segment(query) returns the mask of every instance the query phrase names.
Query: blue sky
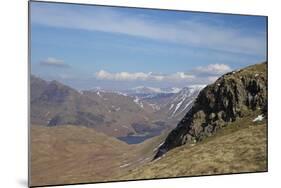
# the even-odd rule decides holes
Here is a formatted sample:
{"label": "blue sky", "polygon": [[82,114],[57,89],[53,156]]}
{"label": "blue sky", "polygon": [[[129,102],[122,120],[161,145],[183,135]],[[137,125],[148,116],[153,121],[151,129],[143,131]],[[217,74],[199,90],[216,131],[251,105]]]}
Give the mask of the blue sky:
{"label": "blue sky", "polygon": [[197,84],[207,84],[212,82],[219,76],[227,72],[266,60],[266,17],[186,12],[145,9],[125,8],[52,3],[31,2],[31,73],[47,80],[57,80],[69,85],[78,89],[90,89],[96,87],[102,87],[108,89],[124,89],[141,85],[156,87],[182,87]]}

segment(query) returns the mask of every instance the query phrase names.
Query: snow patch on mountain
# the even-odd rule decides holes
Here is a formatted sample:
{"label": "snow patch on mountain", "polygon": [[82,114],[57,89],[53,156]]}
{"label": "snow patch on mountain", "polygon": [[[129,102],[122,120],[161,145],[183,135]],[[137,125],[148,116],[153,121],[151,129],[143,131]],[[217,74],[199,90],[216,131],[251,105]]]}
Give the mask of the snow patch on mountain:
{"label": "snow patch on mountain", "polygon": [[117,91],[116,94],[124,96],[129,96],[125,93]]}
{"label": "snow patch on mountain", "polygon": [[258,115],[253,121],[253,122],[262,121],[264,119],[263,115]]}
{"label": "snow patch on mountain", "polygon": [[167,104],[169,108],[169,114],[170,114],[169,118],[172,118],[176,116],[183,115],[188,111],[192,104],[194,100],[197,96],[201,90],[201,89],[205,87],[205,85],[192,85],[182,89],[182,90],[175,94],[170,103]]}
{"label": "snow patch on mountain", "polygon": [[170,111],[174,106],[174,104],[171,104],[169,108]]}
{"label": "snow patch on mountain", "polygon": [[159,111],[161,109],[158,105],[149,103],[149,104],[152,108],[154,111]]}
{"label": "snow patch on mountain", "polygon": [[172,114],[173,117],[177,111],[184,101],[183,99],[182,101],[181,101],[177,104],[175,109],[174,110]]}
{"label": "snow patch on mountain", "polygon": [[190,100],[186,105],[179,113],[182,113],[183,112],[192,104],[193,100]]}
{"label": "snow patch on mountain", "polygon": [[135,97],[134,102],[142,108],[144,108],[143,104],[138,97]]}
{"label": "snow patch on mountain", "polygon": [[153,87],[141,86],[137,86],[139,87],[135,87],[130,89],[124,92],[127,92],[125,93],[136,94],[151,94],[168,93],[177,93],[182,89],[180,88],[175,87],[169,88],[161,88]]}
{"label": "snow patch on mountain", "polygon": [[98,92],[96,93],[98,96],[102,98],[102,94],[101,96],[100,91],[96,91]]}

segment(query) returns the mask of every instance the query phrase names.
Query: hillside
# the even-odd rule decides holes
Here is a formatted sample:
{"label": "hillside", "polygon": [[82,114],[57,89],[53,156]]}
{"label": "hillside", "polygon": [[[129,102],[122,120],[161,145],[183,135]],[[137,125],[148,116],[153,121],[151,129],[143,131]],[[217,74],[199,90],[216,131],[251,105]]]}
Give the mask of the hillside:
{"label": "hillside", "polygon": [[129,145],[119,140],[96,131],[94,129],[81,126],[65,125],[50,127],[36,125],[31,127],[31,170],[31,186],[55,184],[65,184],[89,182],[96,182],[118,180],[131,170],[141,166],[152,160],[157,148],[167,135],[167,133],[164,133],[159,136],[149,139],[140,144],[134,145]]}
{"label": "hillside", "polygon": [[220,129],[215,136],[209,137],[203,141],[196,144],[183,145],[168,152],[161,157],[141,167],[130,171],[120,179],[140,179],[163,178],[168,177],[191,176],[230,173],[253,172],[262,172],[267,171],[267,138],[266,140],[267,128],[266,121],[264,120],[260,122],[253,122],[254,115],[245,119],[229,124],[229,126]]}
{"label": "hillside", "polygon": [[43,127],[45,126],[32,126],[31,131],[31,186],[42,185],[71,183],[93,181],[98,181],[104,178],[104,176],[111,175],[118,172],[120,164],[125,157],[122,156],[122,152],[128,149],[126,144],[97,132],[90,128],[73,126]]}
{"label": "hillside", "polygon": [[170,132],[163,145],[159,149],[155,157],[156,158],[160,157],[168,151],[176,147],[186,144],[190,144],[202,141],[206,138],[215,134],[220,129],[226,126],[230,123],[256,113],[266,115],[267,105],[267,63],[263,63],[250,66],[240,70],[228,73],[219,78],[215,83],[209,85],[202,90],[201,91],[195,101],[191,109],[179,123],[175,129]]}
{"label": "hillside", "polygon": [[249,172],[263,172],[267,171],[267,63],[261,63],[228,73],[219,78],[216,82],[206,87],[200,92],[191,109],[179,123],[177,127],[169,133],[165,141],[159,148],[152,161],[142,166],[132,170],[122,177],[122,179],[143,179],[186,176]]}

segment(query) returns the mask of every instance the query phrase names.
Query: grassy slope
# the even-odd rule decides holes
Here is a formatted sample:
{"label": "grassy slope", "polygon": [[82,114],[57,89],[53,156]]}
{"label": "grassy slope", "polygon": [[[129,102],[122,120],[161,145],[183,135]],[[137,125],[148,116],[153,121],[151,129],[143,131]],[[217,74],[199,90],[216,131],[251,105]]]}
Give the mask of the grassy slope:
{"label": "grassy slope", "polygon": [[129,172],[126,176],[122,177],[122,179],[144,179],[183,176],[190,176],[214,174],[262,171],[267,171],[266,138],[267,127],[265,121],[254,123],[252,121],[255,116],[250,116],[231,124],[228,126],[222,129],[214,136],[207,138],[207,139],[192,146],[188,146],[184,145],[169,151],[166,155],[161,158]]}
{"label": "grassy slope", "polygon": [[105,134],[98,132],[93,129],[80,126],[65,125],[65,126],[52,127],[40,126],[31,126],[31,185],[34,186],[38,185],[61,184],[65,184],[89,182],[96,182],[117,180],[129,171],[143,165],[152,160],[156,150],[152,151],[165,139],[167,133],[163,133],[162,135],[150,139],[140,144],[133,145],[129,145]]}
{"label": "grassy slope", "polygon": [[116,139],[109,137],[90,128],[73,126],[46,127],[40,126],[31,126],[31,184],[34,186],[38,185],[78,183],[89,182],[98,182],[111,180],[146,179],[168,177],[229,173],[256,171],[263,171],[267,170],[266,141],[266,122],[253,123],[252,120],[259,114],[256,113],[237,121],[218,131],[217,134],[191,146],[181,146],[170,151],[163,157],[156,161],[150,162],[155,152],[155,150],[165,138],[167,133],[161,135],[148,140],[143,143],[135,145],[128,145]]}
{"label": "grassy slope", "polygon": [[50,127],[36,126],[31,126],[31,185],[54,184],[75,183],[80,182],[101,181],[118,174],[120,170],[119,166],[122,165],[123,160],[129,158],[129,152],[123,153],[124,151],[128,151],[129,149],[128,145],[120,141],[97,132],[90,128],[73,126],[63,126],[48,128]]}

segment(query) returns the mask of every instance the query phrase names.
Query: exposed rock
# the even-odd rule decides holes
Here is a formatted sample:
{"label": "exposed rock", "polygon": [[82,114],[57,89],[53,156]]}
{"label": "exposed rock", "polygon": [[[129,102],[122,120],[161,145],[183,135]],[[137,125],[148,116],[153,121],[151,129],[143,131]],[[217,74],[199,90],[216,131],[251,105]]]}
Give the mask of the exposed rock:
{"label": "exposed rock", "polygon": [[218,129],[225,126],[230,122],[236,121],[239,118],[243,117],[256,110],[262,110],[265,114],[267,111],[267,63],[263,63],[247,67],[238,71],[228,73],[219,78],[216,82],[204,88],[200,93],[191,109],[179,123],[175,129],[171,131],[163,145],[159,149],[155,157],[158,158],[166,152],[178,146],[185,144],[189,144],[203,140],[206,137],[215,134]]}

